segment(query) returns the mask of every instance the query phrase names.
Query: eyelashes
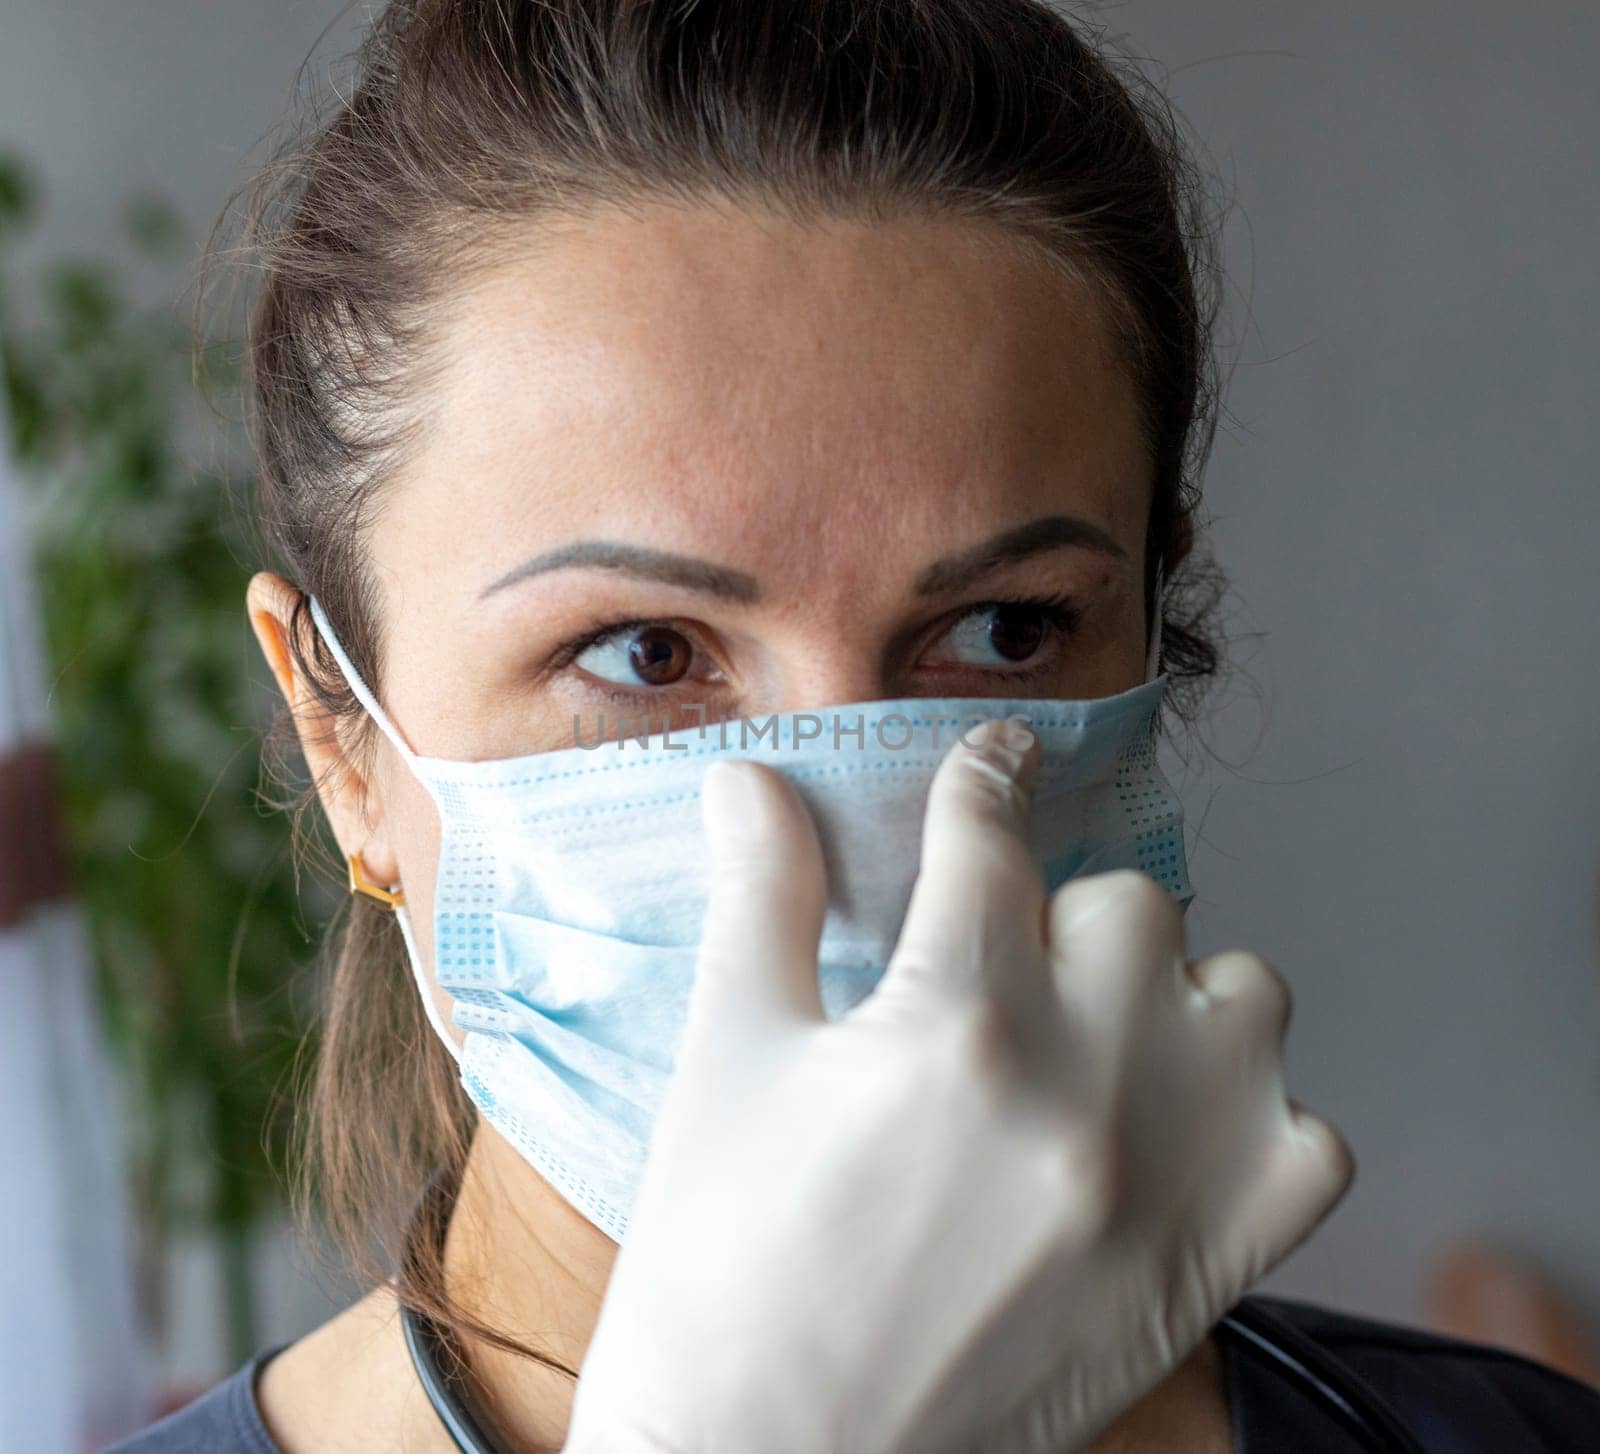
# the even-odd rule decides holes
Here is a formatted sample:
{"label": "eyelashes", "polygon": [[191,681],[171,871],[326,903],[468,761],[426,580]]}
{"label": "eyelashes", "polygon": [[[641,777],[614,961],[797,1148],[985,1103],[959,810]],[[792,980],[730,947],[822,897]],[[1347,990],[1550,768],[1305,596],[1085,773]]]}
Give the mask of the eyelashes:
{"label": "eyelashes", "polygon": [[[967,646],[980,645],[974,625],[986,614],[1005,612],[1013,628],[1021,614],[1028,629],[1023,633],[1031,647],[1025,659],[991,665],[983,662],[941,660],[935,664],[940,671],[954,670],[1010,683],[1025,682],[1060,667],[1059,647],[1077,632],[1084,610],[1066,595],[997,597],[975,602],[946,618],[942,632],[929,644],[932,648],[959,636]],[[644,699],[660,700],[690,681],[704,682],[704,676],[692,675],[690,666],[671,681],[618,680],[578,666],[580,659],[599,649],[616,646],[628,637],[654,633],[659,648],[663,636],[676,637],[686,644],[690,661],[716,668],[716,655],[704,647],[698,632],[672,618],[632,617],[599,622],[557,647],[540,675],[552,675],[578,667],[585,691],[623,705]],[[631,649],[607,664],[626,672],[636,666]],[[994,625],[986,635],[993,642]]]}
{"label": "eyelashes", "polygon": [[953,624],[958,625],[990,611],[1005,609],[1035,611],[1048,631],[1070,636],[1075,633],[1081,622],[1083,611],[1069,597],[1063,596],[995,598],[964,609]]}

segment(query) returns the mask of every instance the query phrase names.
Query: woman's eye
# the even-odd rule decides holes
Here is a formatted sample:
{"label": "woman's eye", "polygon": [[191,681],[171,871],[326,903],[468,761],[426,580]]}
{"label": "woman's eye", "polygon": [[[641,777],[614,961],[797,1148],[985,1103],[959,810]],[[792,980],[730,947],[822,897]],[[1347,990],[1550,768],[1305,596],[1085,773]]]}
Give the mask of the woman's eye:
{"label": "woman's eye", "polygon": [[952,658],[965,664],[987,667],[1006,667],[1026,663],[1058,635],[1069,634],[1076,621],[1076,613],[1055,601],[989,603],[973,609],[963,616],[945,637]]}
{"label": "woman's eye", "polygon": [[683,633],[661,624],[619,628],[596,640],[573,658],[574,664],[600,679],[620,685],[667,686],[679,681],[687,674],[694,660],[694,647]]}

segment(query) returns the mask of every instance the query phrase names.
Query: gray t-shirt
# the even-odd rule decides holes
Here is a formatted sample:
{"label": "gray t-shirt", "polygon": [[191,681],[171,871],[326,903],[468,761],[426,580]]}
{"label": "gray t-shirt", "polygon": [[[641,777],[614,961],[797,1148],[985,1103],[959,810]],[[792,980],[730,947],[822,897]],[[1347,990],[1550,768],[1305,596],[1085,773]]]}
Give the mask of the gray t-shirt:
{"label": "gray t-shirt", "polygon": [[104,1454],[225,1454],[284,1454],[264,1424],[255,1395],[256,1379],[262,1367],[288,1344],[263,1349],[227,1379],[147,1429],[111,1446]]}
{"label": "gray t-shirt", "polygon": [[[1342,1365],[1343,1372],[1383,1400],[1429,1454],[1593,1454],[1600,1449],[1600,1392],[1535,1362],[1506,1351],[1353,1316],[1284,1298],[1246,1298],[1291,1324]],[[1364,1446],[1311,1397],[1227,1340],[1221,1340],[1236,1454],[1365,1454]],[[254,1394],[256,1374],[278,1348],[263,1351],[216,1388],[150,1428],[111,1447],[102,1454],[284,1454],[265,1428]]]}

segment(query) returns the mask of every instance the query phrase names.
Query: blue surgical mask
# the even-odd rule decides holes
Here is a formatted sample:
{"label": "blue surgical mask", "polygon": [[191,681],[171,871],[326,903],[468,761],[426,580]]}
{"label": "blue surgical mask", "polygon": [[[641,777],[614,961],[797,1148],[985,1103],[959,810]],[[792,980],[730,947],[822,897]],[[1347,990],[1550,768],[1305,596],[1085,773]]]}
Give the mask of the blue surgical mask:
{"label": "blue surgical mask", "polygon": [[433,908],[435,971],[466,1041],[460,1050],[440,1020],[406,908],[396,911],[429,1020],[458,1061],[462,1084],[483,1117],[589,1220],[620,1243],[685,1020],[709,882],[699,803],[701,779],[711,762],[748,757],[774,766],[794,782],[817,824],[831,889],[818,964],[823,1008],[836,1016],[869,994],[888,964],[917,872],[923,814],[932,776],[959,733],[987,717],[1023,715],[1042,745],[1030,823],[1031,842],[1050,890],[1075,877],[1122,868],[1138,868],[1167,887],[1186,909],[1190,900],[1179,803],[1157,764],[1153,719],[1168,679],[1158,674],[1159,628],[1151,643],[1145,683],[1118,695],[1090,700],[911,698],[736,720],[603,742],[599,721],[575,723],[575,746],[512,759],[457,761],[416,754],[360,679],[315,599],[312,617],[357,698],[432,795],[442,832]]}

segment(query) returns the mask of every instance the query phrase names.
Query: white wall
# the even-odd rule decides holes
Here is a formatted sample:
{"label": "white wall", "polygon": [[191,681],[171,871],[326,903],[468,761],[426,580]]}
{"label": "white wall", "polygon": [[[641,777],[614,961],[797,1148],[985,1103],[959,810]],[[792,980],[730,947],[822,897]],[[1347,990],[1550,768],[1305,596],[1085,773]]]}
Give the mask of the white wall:
{"label": "white wall", "polygon": [[[1209,146],[1238,203],[1227,229],[1241,354],[1208,488],[1216,550],[1237,584],[1230,606],[1245,674],[1221,694],[1210,738],[1225,761],[1189,778],[1195,952],[1249,945],[1278,963],[1298,993],[1290,1063],[1296,1093],[1345,1128],[1362,1166],[1348,1203],[1271,1286],[1386,1316],[1413,1316],[1421,1261],[1454,1234],[1485,1233],[1540,1257],[1600,1317],[1600,979],[1595,884],[1600,873],[1596,545],[1600,532],[1592,401],[1600,396],[1593,256],[1600,220],[1592,157],[1600,131],[1600,13],[1585,4],[1359,0],[1332,5],[1129,0],[1101,13],[1159,68]],[[0,1],[0,137],[41,159],[53,189],[47,246],[92,244],[113,234],[116,198],[132,183],[158,184],[203,228],[245,153],[284,102],[295,67],[336,7],[307,0]],[[199,1294],[175,1368],[199,1370],[213,1345]],[[271,1334],[285,1337],[327,1305],[312,1294],[279,1301]]]}
{"label": "white wall", "polygon": [[1276,1280],[1279,1288],[1400,1317],[1413,1312],[1419,1261],[1451,1234],[1484,1233],[1545,1260],[1592,1313],[1600,1313],[1600,809],[1596,434],[1600,308],[1592,267],[1600,210],[1592,163],[1600,125],[1600,11],[1575,3],[1513,8],[1482,3],[1188,4],[1135,0],[1111,13],[1173,75],[1172,90],[1229,178],[1241,211],[1228,232],[1237,288],[1253,292],[1253,319],[1230,395],[1238,427],[1221,437],[1208,480],[1217,552],[1233,574],[1261,701],[1241,682],[1215,736],[1237,773],[1215,769],[1185,797],[1202,834],[1191,864],[1203,897],[1190,912],[1202,948],[1247,944],[1279,962],[1298,991],[1290,1058],[1294,1087],[1343,1126],[1360,1158],[1359,1181],[1337,1216]]}

